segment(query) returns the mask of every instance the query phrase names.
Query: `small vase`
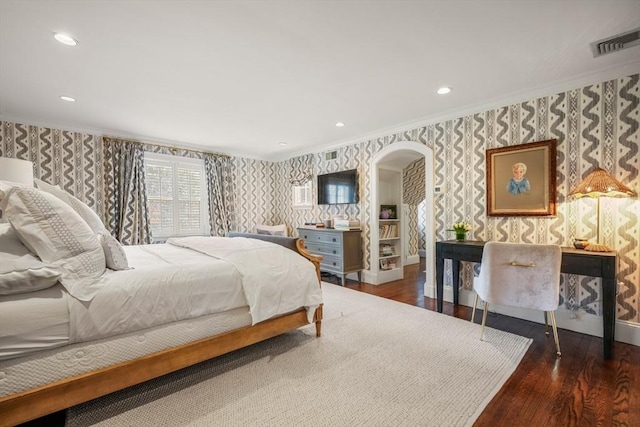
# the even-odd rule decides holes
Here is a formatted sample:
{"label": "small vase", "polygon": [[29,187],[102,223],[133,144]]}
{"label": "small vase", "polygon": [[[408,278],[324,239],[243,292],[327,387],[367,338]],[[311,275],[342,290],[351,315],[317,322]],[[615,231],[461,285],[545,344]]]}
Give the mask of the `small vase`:
{"label": "small vase", "polygon": [[466,237],[466,231],[455,231],[455,237],[456,241],[461,241],[459,242],[465,241]]}

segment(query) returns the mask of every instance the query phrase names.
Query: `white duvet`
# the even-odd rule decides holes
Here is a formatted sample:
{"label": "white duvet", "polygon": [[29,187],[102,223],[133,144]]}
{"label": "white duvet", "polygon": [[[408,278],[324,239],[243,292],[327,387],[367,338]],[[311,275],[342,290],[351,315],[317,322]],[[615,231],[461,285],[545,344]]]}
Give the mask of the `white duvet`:
{"label": "white duvet", "polygon": [[227,262],[235,267],[242,277],[242,285],[247,302],[249,306],[253,324],[257,323],[277,315],[286,313],[301,307],[307,307],[308,322],[312,321],[315,310],[323,300],[314,265],[302,256],[282,246],[259,240],[239,237],[235,238],[199,237],[173,238],[166,242],[170,244],[191,249]]}
{"label": "white duvet", "polygon": [[313,264],[298,254],[281,246],[259,240],[242,238],[191,237],[168,240],[167,244],[124,247],[132,269],[121,271],[108,271],[101,277],[100,290],[91,301],[85,302],[69,297],[70,327],[70,343],[92,340],[148,328],[170,322],[197,317],[249,305],[253,324],[306,306],[310,322],[316,307],[322,302],[322,296]]}

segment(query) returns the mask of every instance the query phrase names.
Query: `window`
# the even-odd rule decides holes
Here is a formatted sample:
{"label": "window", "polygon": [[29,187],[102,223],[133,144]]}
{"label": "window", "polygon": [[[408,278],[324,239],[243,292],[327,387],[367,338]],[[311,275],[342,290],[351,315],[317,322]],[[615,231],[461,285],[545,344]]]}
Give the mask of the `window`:
{"label": "window", "polygon": [[292,186],[292,208],[312,208],[312,181],[308,180],[305,184],[298,186]]}
{"label": "window", "polygon": [[204,231],[208,225],[208,214],[204,164],[203,160],[152,153],[145,153],[145,165],[147,196],[152,235],[156,238],[166,238],[175,236],[202,235],[209,234]]}

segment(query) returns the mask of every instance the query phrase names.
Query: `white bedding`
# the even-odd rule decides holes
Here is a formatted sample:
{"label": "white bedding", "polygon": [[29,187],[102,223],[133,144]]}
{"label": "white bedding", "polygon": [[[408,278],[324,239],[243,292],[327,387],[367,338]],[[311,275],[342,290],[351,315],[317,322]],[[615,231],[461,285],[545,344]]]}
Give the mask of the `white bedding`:
{"label": "white bedding", "polygon": [[[307,306],[310,321],[322,297],[313,264],[289,249],[262,241],[237,237],[232,239],[218,238],[194,238],[174,239],[172,244],[129,246],[124,247],[132,270],[115,271],[108,270],[100,279],[100,290],[90,303],[71,298],[60,284],[44,291],[0,297],[0,360],[17,357],[45,349],[133,332],[184,319],[189,319],[249,306],[253,324],[273,316],[286,313]],[[195,250],[177,246],[192,246]],[[259,267],[258,260],[267,264]]]}
{"label": "white bedding", "polygon": [[167,243],[191,249],[228,262],[240,272],[245,296],[250,308],[253,325],[277,315],[286,313],[302,307],[307,307],[308,322],[312,322],[315,310],[323,300],[314,265],[299,254],[274,243],[242,237],[233,238],[209,237],[192,237],[168,239]]}
{"label": "white bedding", "polygon": [[89,303],[69,298],[69,310],[71,314],[70,342],[74,343],[112,336],[176,321],[229,310],[247,305],[242,289],[240,273],[227,263],[196,252],[166,244],[152,245],[124,246],[131,269],[120,271],[108,271],[100,278],[101,290]]}

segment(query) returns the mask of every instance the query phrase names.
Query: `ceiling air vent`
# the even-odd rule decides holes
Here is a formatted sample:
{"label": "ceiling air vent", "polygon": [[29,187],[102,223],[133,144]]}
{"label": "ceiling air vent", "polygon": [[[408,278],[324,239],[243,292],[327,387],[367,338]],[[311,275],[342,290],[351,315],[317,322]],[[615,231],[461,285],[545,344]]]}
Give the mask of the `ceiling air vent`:
{"label": "ceiling air vent", "polygon": [[333,160],[337,158],[337,151],[333,151],[331,152],[327,152],[325,156],[325,159],[328,160]]}
{"label": "ceiling air vent", "polygon": [[590,44],[594,57],[600,56],[638,45],[640,44],[640,28],[639,28],[605,39]]}

